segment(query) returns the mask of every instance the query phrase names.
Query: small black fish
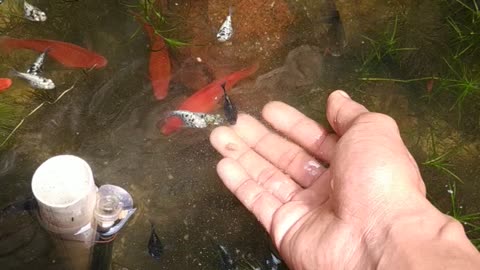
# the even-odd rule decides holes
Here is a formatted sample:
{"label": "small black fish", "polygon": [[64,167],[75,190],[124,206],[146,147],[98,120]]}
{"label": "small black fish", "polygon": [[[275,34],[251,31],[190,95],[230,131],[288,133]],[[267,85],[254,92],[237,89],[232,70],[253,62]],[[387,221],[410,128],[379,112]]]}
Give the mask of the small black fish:
{"label": "small black fish", "polygon": [[150,238],[148,244],[148,251],[150,255],[154,258],[158,260],[160,259],[162,254],[163,254],[164,247],[155,231],[155,228],[152,222],[151,224],[151,233]]}
{"label": "small black fish", "polygon": [[237,121],[237,110],[235,106],[229,97],[226,92],[225,85],[225,83],[224,82],[221,86],[223,90],[224,94],[224,114],[227,121],[230,125],[235,125]]}
{"label": "small black fish", "polygon": [[227,247],[225,247],[221,245],[217,245],[219,249],[220,255],[220,269],[223,270],[236,270],[237,268],[236,264],[232,257],[226,248]]}

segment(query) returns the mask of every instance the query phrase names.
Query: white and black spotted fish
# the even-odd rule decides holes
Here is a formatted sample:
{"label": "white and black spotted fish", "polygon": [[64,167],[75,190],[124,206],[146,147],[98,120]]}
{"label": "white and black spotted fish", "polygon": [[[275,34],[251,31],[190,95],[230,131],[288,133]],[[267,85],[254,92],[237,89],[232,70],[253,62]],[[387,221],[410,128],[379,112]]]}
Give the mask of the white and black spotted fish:
{"label": "white and black spotted fish", "polygon": [[37,75],[38,75],[43,72],[42,68],[47,54],[49,50],[48,47],[43,53],[39,55],[35,61],[30,67],[27,71],[28,74]]}
{"label": "white and black spotted fish", "polygon": [[47,17],[45,12],[44,12],[38,8],[30,4],[26,1],[24,1],[24,17],[29,20],[31,21],[38,22],[42,22],[46,21]]}
{"label": "white and black spotted fish", "polygon": [[194,112],[182,110],[174,110],[176,111],[171,111],[166,114],[166,118],[174,116],[180,118],[184,124],[185,127],[194,128],[205,128],[211,125],[216,125],[214,126],[221,125],[224,121],[222,116],[218,114],[210,114]]}
{"label": "white and black spotted fish", "polygon": [[56,88],[54,82],[50,79],[40,76],[27,73],[20,72],[13,69],[10,73],[11,76],[19,77],[19,78],[23,79],[29,83],[32,88],[37,89],[48,90]]}
{"label": "white and black spotted fish", "polygon": [[230,40],[233,35],[234,31],[232,25],[232,17],[233,9],[231,6],[229,9],[229,13],[225,20],[221,26],[217,34],[217,40],[220,42],[225,42],[229,40]]}

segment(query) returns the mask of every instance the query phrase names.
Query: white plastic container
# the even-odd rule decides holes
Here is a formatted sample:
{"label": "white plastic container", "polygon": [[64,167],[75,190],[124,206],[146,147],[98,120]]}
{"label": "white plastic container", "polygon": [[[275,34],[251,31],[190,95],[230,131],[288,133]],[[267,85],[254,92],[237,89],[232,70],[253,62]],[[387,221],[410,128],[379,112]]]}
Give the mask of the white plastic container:
{"label": "white plastic container", "polygon": [[96,196],[97,188],[95,185],[93,175],[90,167],[84,160],[78,157],[70,155],[61,155],[53,157],[42,163],[34,173],[32,181],[32,189],[39,206],[39,215],[42,225],[49,231],[61,235],[65,237],[78,235],[86,231],[91,229],[96,201]]}

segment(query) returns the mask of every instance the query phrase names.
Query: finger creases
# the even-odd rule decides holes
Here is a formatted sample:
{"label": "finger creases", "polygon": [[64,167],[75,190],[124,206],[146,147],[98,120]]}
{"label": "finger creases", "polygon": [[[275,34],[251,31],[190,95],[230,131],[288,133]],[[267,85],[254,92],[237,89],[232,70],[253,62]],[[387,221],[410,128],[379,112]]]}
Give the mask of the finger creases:
{"label": "finger creases", "polygon": [[337,135],[329,132],[315,121],[309,118],[299,111],[284,103],[275,101],[267,104],[264,108],[262,113],[264,118],[277,130],[285,135],[293,141],[297,143],[318,159],[329,164],[333,156],[336,143],[338,139]]}
{"label": "finger creases", "polygon": [[217,170],[218,174],[223,180],[228,189],[241,201],[243,205],[253,213],[266,229],[270,232],[272,220],[275,213],[283,204],[278,198],[269,192],[250,177],[250,176],[238,162],[229,158],[225,158],[218,163]]}
{"label": "finger creases", "polygon": [[235,132],[248,146],[261,156],[292,178],[299,184],[304,187],[308,187],[327,169],[302,148],[268,129],[256,119],[248,115],[242,114],[239,118],[238,124],[232,127]]}
{"label": "finger creases", "polygon": [[[229,166],[230,170],[225,171],[225,167],[219,165],[219,174],[224,182],[231,190],[236,192],[236,186],[241,186],[244,182],[253,181],[257,185],[277,198],[280,202],[287,202],[297,193],[303,189],[298,184],[253,150],[230,128],[226,127],[219,127],[212,132],[211,137],[211,144],[225,157],[235,161],[236,166]],[[233,185],[233,177],[240,173],[239,168],[241,168],[244,181]]]}

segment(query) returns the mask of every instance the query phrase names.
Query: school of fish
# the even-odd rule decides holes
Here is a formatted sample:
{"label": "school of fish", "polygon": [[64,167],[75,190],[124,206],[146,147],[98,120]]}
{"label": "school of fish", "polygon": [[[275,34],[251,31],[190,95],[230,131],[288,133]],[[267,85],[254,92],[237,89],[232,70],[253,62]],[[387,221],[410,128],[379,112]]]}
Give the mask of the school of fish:
{"label": "school of fish", "polygon": [[[237,83],[253,75],[259,68],[259,64],[255,63],[242,69],[216,79],[196,91],[182,102],[175,110],[165,112],[157,123],[160,132],[166,136],[176,132],[183,128],[194,128],[199,129],[228,124],[235,125],[237,121],[237,108],[229,93]],[[105,57],[95,52],[72,43],[57,40],[20,38],[5,36],[0,36],[0,53],[14,53],[18,50],[30,50],[40,54],[24,67],[13,67],[8,74],[10,78],[0,78],[0,93],[10,88],[14,82],[11,78],[17,78],[26,82],[32,89],[45,90],[51,90],[57,88],[53,80],[44,69],[45,63],[50,58],[66,68],[75,69],[100,69],[106,67],[108,62]],[[148,77],[150,81],[154,99],[160,101],[167,98],[172,74],[172,64],[170,59],[169,50],[164,39],[149,22],[141,20],[137,14],[133,14],[144,30],[149,40],[149,50]],[[215,37],[217,42],[222,43],[232,40],[234,33],[232,21],[233,7],[230,7],[226,18],[221,25]],[[45,22],[48,18],[45,11],[23,0],[23,16],[26,20],[37,23]],[[155,230],[153,223],[151,223],[151,231],[147,247],[149,255],[158,260],[164,252],[164,248]],[[233,269],[235,263],[225,247],[219,245],[223,266],[227,269]],[[273,256],[271,269],[275,269],[280,262]],[[212,113],[221,106],[223,109],[223,114]],[[1,5],[5,0],[0,0]]]}

